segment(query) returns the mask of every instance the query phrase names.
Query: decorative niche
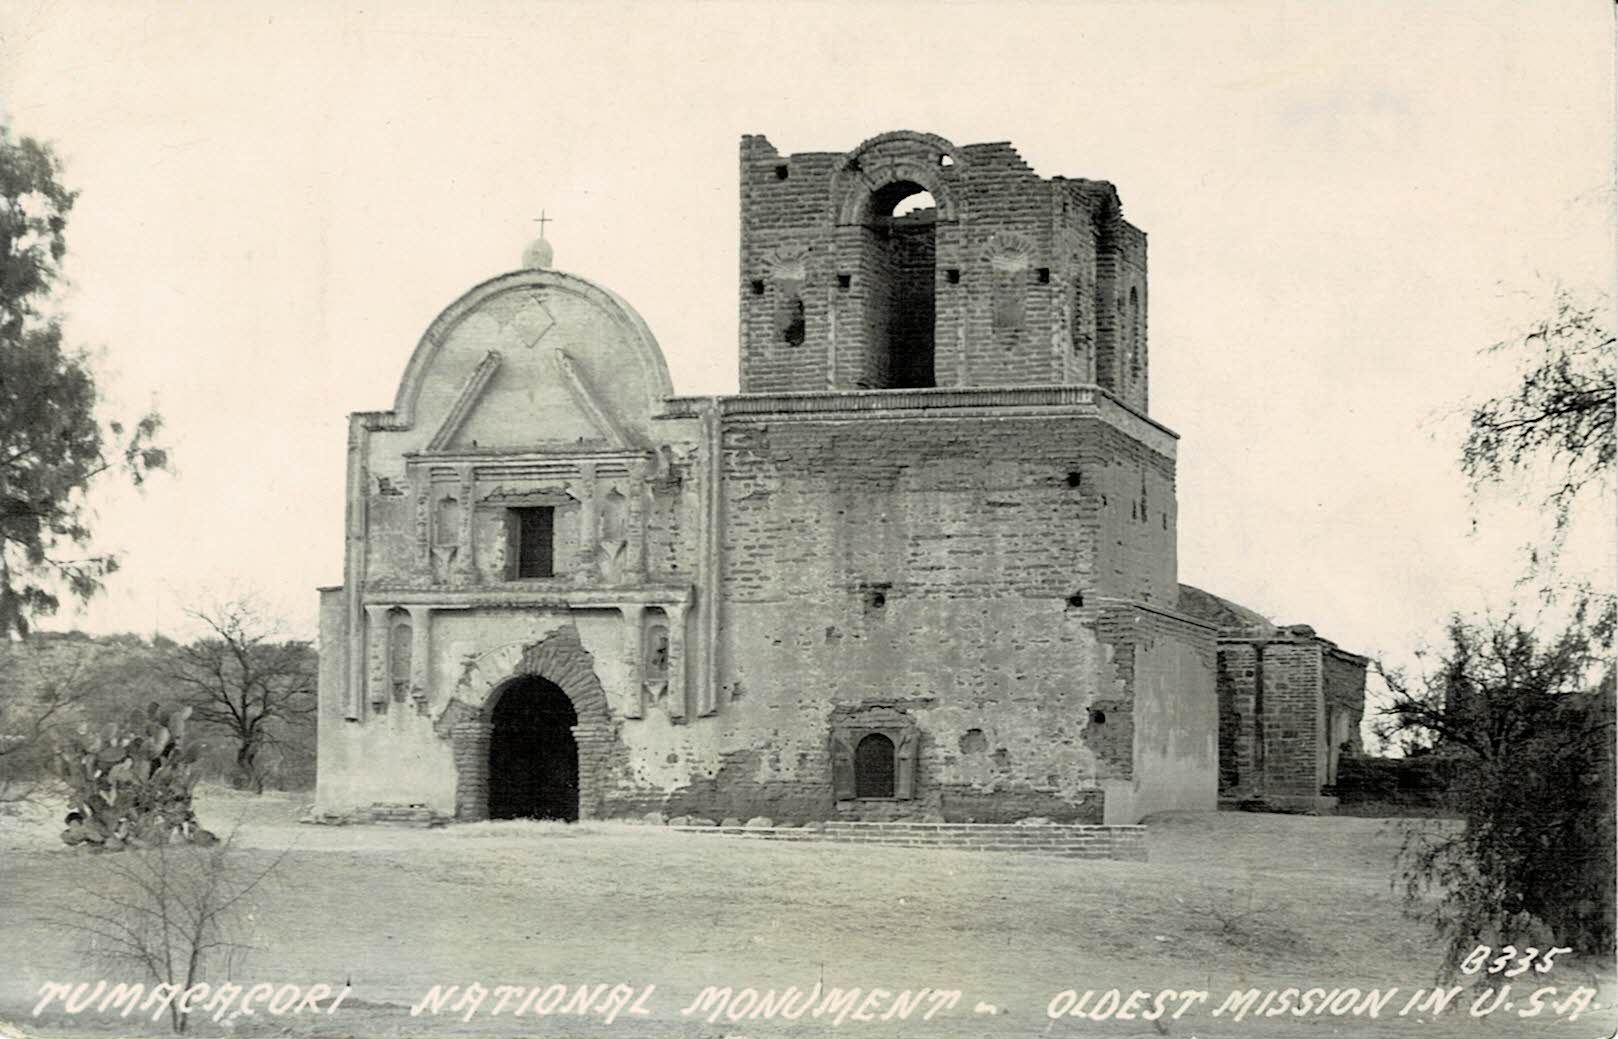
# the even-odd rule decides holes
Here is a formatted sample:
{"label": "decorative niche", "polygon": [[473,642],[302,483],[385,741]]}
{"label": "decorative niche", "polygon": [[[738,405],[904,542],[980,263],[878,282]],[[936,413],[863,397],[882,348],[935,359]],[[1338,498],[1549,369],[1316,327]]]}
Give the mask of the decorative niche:
{"label": "decorative niche", "polygon": [[663,696],[668,689],[670,664],[670,638],[669,619],[661,609],[651,608],[644,611],[641,645],[642,649],[641,678],[644,690],[650,701],[654,702]]}

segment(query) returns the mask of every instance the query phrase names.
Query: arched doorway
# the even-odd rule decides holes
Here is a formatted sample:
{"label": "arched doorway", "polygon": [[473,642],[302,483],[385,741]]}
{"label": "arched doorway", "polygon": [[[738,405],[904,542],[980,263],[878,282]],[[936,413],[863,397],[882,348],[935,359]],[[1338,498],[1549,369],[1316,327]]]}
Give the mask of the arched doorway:
{"label": "arched doorway", "polygon": [[855,794],[861,798],[891,798],[895,796],[895,776],[896,772],[895,749],[893,741],[885,735],[872,732],[861,739],[855,750]]}
{"label": "arched doorway", "polygon": [[534,674],[514,680],[501,691],[490,715],[491,727],[488,756],[488,817],[494,819],[530,818],[575,821],[579,818],[579,754],[573,730],[578,721],[571,699],[555,683]]}

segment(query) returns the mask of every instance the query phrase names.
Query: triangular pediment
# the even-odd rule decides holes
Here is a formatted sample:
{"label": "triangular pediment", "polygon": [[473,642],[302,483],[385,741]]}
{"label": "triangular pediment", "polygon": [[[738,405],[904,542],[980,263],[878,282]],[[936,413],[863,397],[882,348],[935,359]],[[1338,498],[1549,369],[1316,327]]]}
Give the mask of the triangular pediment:
{"label": "triangular pediment", "polygon": [[489,351],[467,379],[457,396],[448,414],[427,447],[430,452],[443,451],[450,447],[458,433],[475,406],[479,397],[500,366],[503,357],[496,351]]}
{"label": "triangular pediment", "polygon": [[552,362],[576,404],[590,419],[592,423],[613,447],[628,450],[639,446],[634,439],[616,419],[592,387],[585,373],[564,350],[557,348],[552,355]]}
{"label": "triangular pediment", "polygon": [[484,448],[562,444],[626,450],[639,449],[638,440],[615,417],[612,410],[592,386],[588,375],[564,350],[554,349],[535,359],[540,370],[521,371],[497,351],[490,351],[466,378],[448,412],[426,449],[429,453]]}

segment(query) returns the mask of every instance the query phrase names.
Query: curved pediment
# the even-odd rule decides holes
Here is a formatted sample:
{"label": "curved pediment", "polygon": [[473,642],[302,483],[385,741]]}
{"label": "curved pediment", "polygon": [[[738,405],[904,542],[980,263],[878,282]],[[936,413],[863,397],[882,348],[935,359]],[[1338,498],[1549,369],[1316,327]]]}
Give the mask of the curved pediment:
{"label": "curved pediment", "polygon": [[431,437],[422,446],[426,451],[530,449],[548,446],[629,448],[648,443],[650,417],[673,391],[666,364],[654,337],[636,312],[616,295],[584,279],[552,270],[529,269],[497,277],[472,289],[440,314],[422,337],[404,373],[393,408],[398,428],[417,430]]}

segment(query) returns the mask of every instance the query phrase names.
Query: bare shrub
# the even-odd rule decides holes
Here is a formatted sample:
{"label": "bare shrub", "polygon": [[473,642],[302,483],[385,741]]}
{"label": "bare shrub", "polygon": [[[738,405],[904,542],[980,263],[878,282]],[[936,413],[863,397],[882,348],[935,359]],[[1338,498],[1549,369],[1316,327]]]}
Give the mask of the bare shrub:
{"label": "bare shrub", "polygon": [[[252,908],[250,897],[259,890],[288,854],[284,850],[265,865],[253,865],[237,846],[235,830],[211,847],[160,844],[94,860],[96,864],[69,893],[71,901],[58,907],[61,925],[84,936],[86,958],[119,970],[135,970],[145,981],[173,986],[181,992],[202,981],[230,977],[250,947],[245,940]],[[189,1015],[175,999],[169,1004],[170,1025],[176,1033],[186,1032]]]}

